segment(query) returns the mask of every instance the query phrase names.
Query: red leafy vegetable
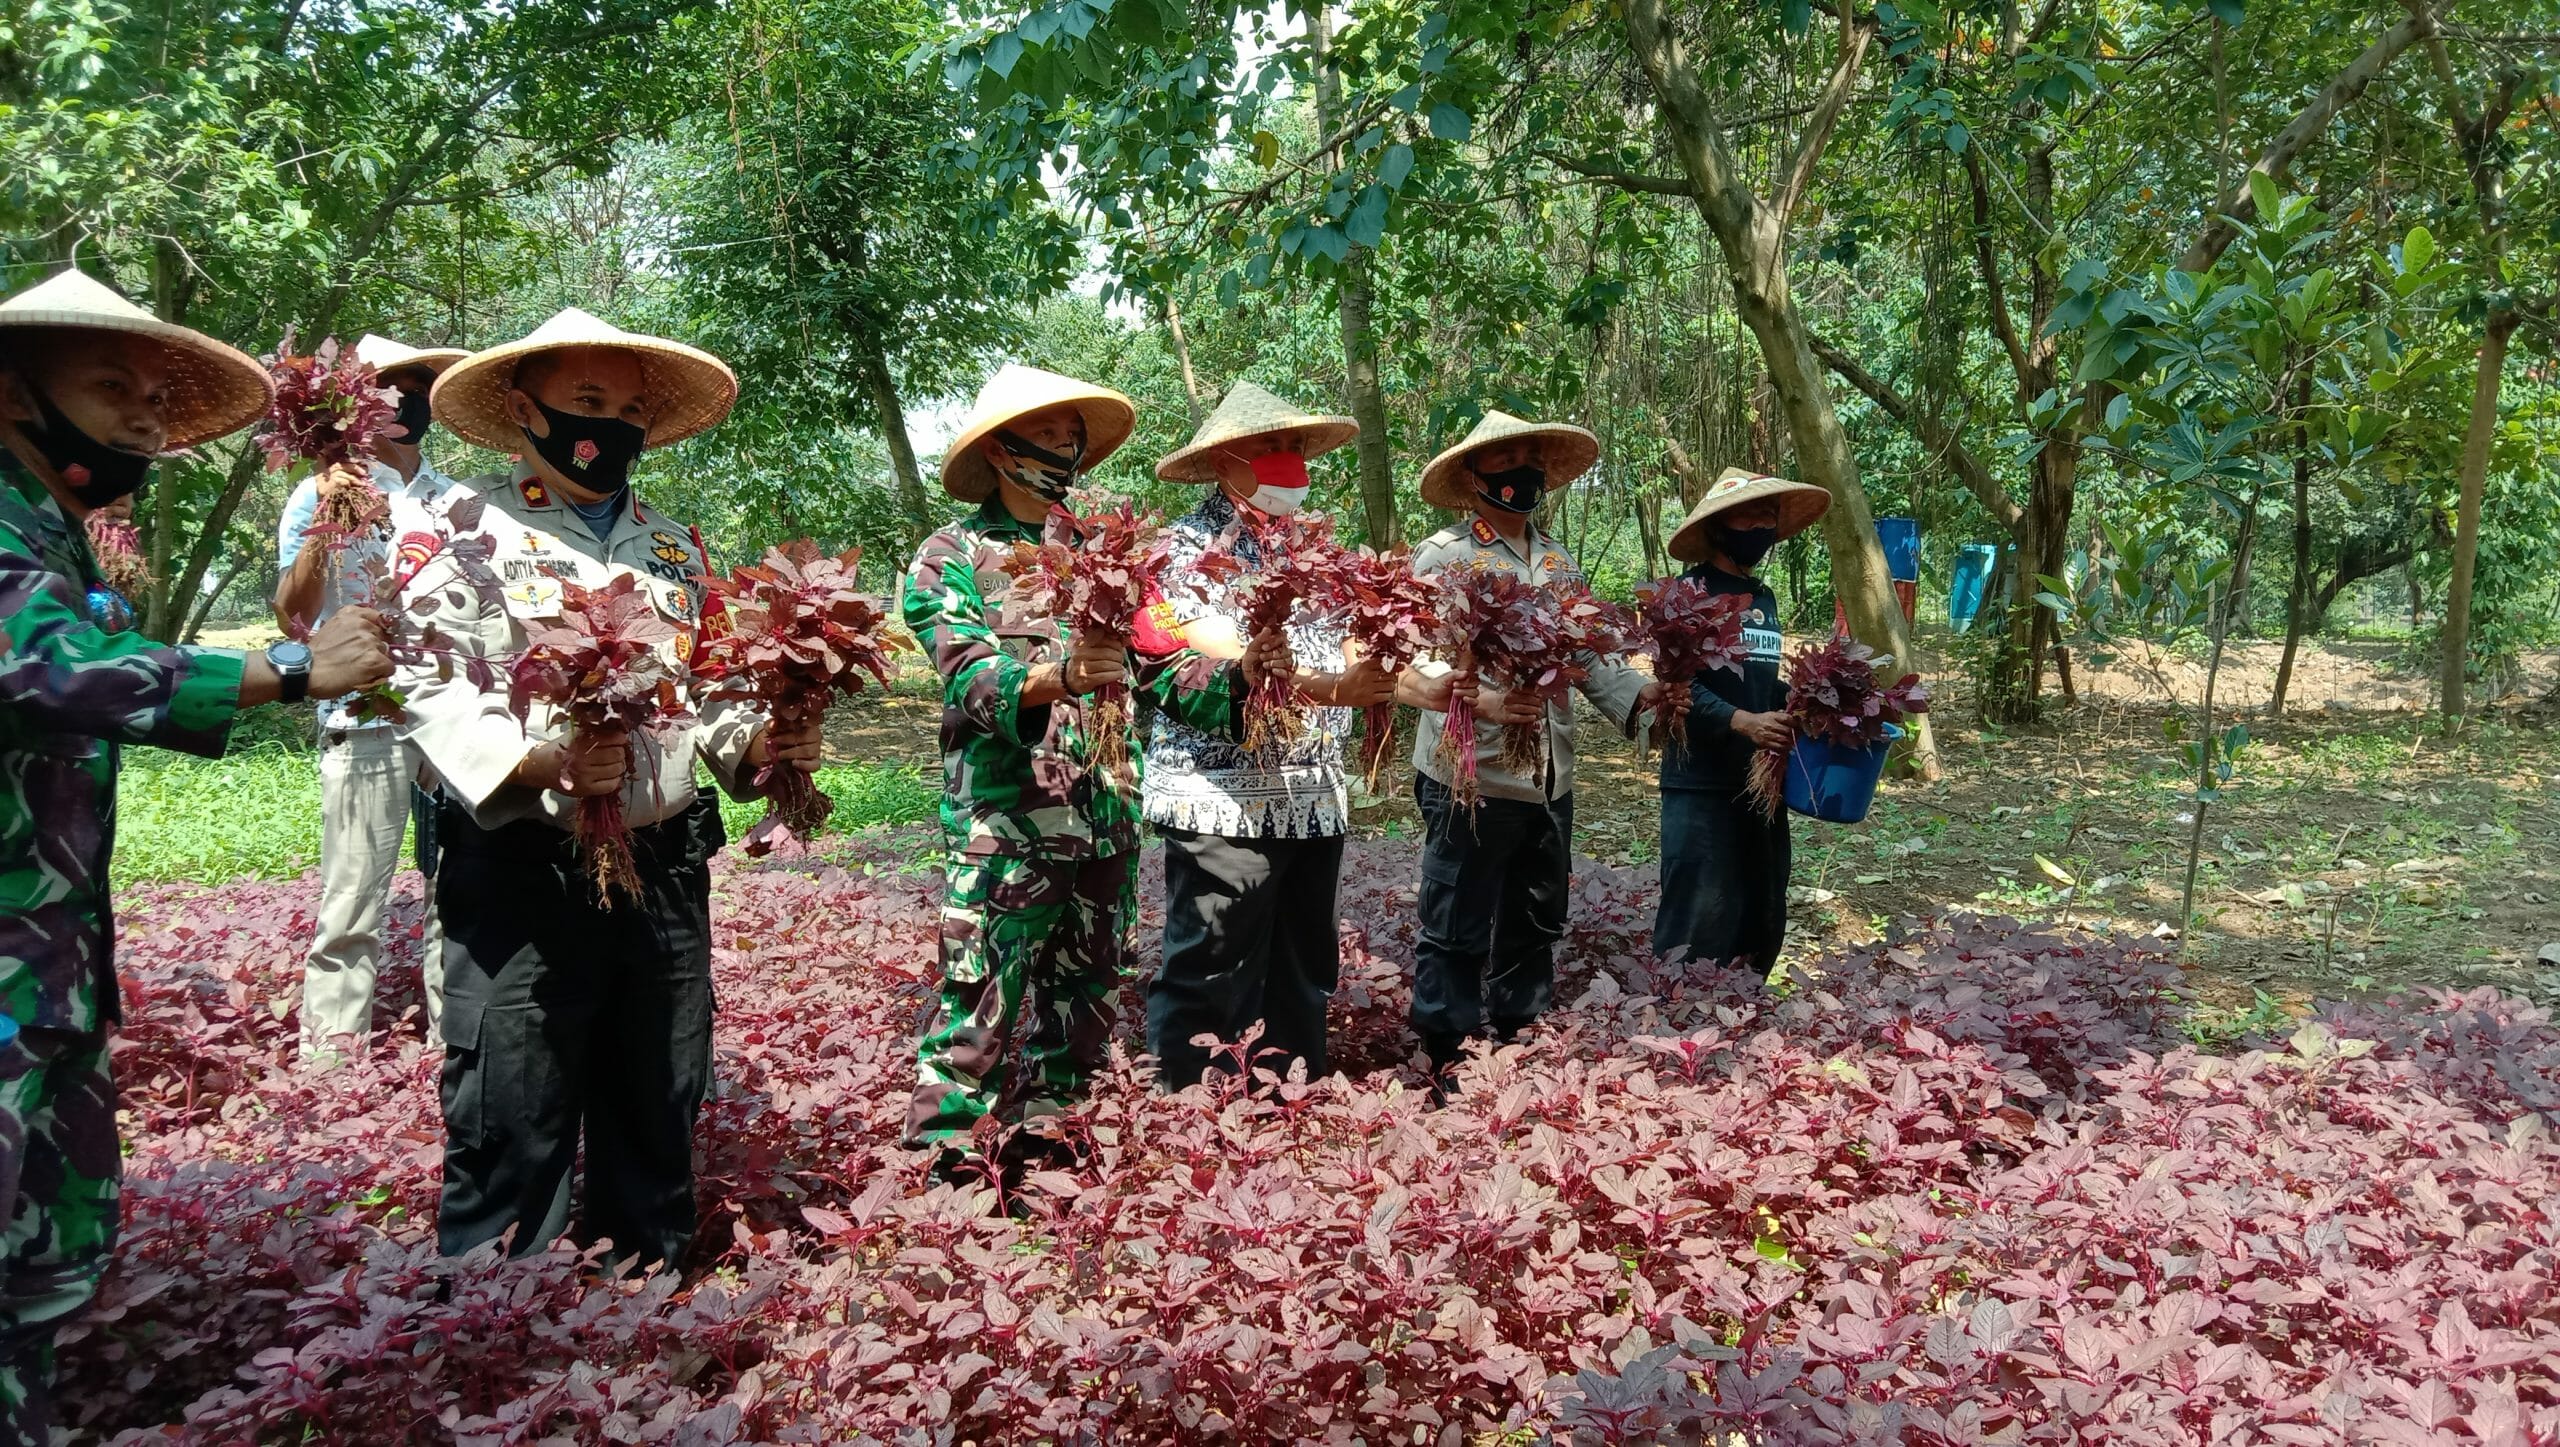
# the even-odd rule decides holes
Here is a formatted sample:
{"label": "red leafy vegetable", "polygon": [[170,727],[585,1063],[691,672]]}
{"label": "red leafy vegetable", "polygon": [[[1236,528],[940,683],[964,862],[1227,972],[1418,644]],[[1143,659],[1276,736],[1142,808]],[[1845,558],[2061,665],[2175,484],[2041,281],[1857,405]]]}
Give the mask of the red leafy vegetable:
{"label": "red leafy vegetable", "polygon": [[[1318,516],[1298,515],[1270,520],[1255,529],[1254,537],[1262,560],[1260,567],[1238,585],[1240,632],[1249,640],[1286,627],[1302,602],[1316,601],[1327,589],[1342,551],[1333,539],[1330,519]],[[1243,747],[1253,751],[1290,745],[1302,735],[1305,720],[1297,705],[1293,680],[1271,673],[1260,680],[1245,699]]]}
{"label": "red leafy vegetable", "polygon": [[294,355],[289,329],[275,354],[266,360],[276,393],[256,442],[267,454],[270,471],[282,471],[298,462],[322,469],[340,466],[366,467],[376,442],[397,416],[396,390],[383,386],[372,366],[341,350],[334,338],[325,340],[312,355]]}
{"label": "red leafy vegetable", "polygon": [[[1027,615],[1052,618],[1065,626],[1071,638],[1131,636],[1149,584],[1165,561],[1158,517],[1122,504],[1083,517],[1062,506],[1051,509],[1040,544],[1018,544],[1003,566],[1015,581],[1013,598]],[[1084,711],[1090,766],[1110,782],[1128,770],[1129,714],[1126,685],[1114,684],[1094,692]]]}
{"label": "red leafy vegetable", "polygon": [[[1452,775],[1452,793],[1471,809],[1479,796],[1471,680],[1482,679],[1509,693],[1529,693],[1550,704],[1589,675],[1580,657],[1586,650],[1614,654],[1624,650],[1625,614],[1584,589],[1529,584],[1510,574],[1484,569],[1460,569],[1441,575],[1446,581],[1440,609],[1443,646],[1451,650],[1458,678],[1444,722],[1442,756]],[[1544,764],[1544,724],[1538,723],[1505,725],[1501,759],[1507,769],[1535,775]]]}
{"label": "red leafy vegetable", "polygon": [[[1347,638],[1367,657],[1375,658],[1391,675],[1400,673],[1429,649],[1445,628],[1438,610],[1444,590],[1435,579],[1416,576],[1404,549],[1382,554],[1365,549],[1336,551],[1329,562],[1330,575],[1321,597],[1321,606],[1341,620]],[[1393,742],[1395,706],[1390,700],[1364,709],[1362,760],[1367,786],[1374,792]]]}
{"label": "red leafy vegetable", "polygon": [[[1797,739],[1818,739],[1849,750],[1881,746],[1888,737],[1886,727],[1925,710],[1929,693],[1917,674],[1906,674],[1887,684],[1876,670],[1893,662],[1852,639],[1834,636],[1803,646],[1787,659],[1789,691],[1785,710]],[[1754,755],[1747,789],[1765,816],[1774,818],[1783,801],[1786,752],[1763,750]]]}
{"label": "red leafy vegetable", "polygon": [[[545,703],[566,716],[574,730],[627,735],[636,772],[646,752],[660,744],[667,733],[690,721],[675,668],[658,646],[676,636],[674,626],[657,615],[634,575],[622,572],[600,589],[564,582],[560,622],[533,631],[528,647],[510,667],[509,703],[519,718],[529,718],[533,705]],[[636,899],[639,883],[619,791],[580,799],[574,830],[601,902],[617,889]]]}
{"label": "red leafy vegetable", "polygon": [[103,582],[131,603],[146,595],[150,582],[147,563],[141,550],[138,528],[129,518],[116,516],[103,511],[93,511],[85,518],[85,529]]}
{"label": "red leafy vegetable", "polygon": [[[1740,676],[1749,654],[1743,635],[1744,600],[1738,595],[1715,591],[1695,578],[1674,576],[1638,593],[1638,644],[1653,660],[1653,676],[1674,693],[1685,693],[1696,679],[1711,669],[1722,668]],[[1670,740],[1674,747],[1686,746],[1685,716],[1670,723]]]}
{"label": "red leafy vegetable", "polygon": [[[888,689],[892,654],[903,645],[877,599],[858,588],[859,547],[831,557],[805,538],[768,551],[761,565],[739,567],[729,578],[709,583],[718,611],[707,608],[704,636],[691,664],[698,675],[715,683],[710,696],[755,701],[775,720],[821,716],[836,696],[860,693],[866,674]],[[754,781],[768,792],[768,812],[743,841],[748,854],[760,856],[772,850],[775,834],[784,831],[805,842],[824,824],[834,805],[807,772],[779,761],[765,764]]]}

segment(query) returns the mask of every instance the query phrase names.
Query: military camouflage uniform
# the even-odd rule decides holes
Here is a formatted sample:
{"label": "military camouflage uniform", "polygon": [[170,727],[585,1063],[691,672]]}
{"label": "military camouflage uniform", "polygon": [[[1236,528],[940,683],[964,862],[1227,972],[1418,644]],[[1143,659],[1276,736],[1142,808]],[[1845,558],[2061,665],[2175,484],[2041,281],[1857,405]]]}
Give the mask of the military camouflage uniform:
{"label": "military camouflage uniform", "polygon": [[[1051,1113],[1075,1099],[1104,1058],[1134,904],[1140,814],[1137,758],[1109,779],[1090,768],[1085,699],[1025,708],[1019,698],[1031,668],[1064,657],[1066,632],[1055,620],[1022,616],[1006,607],[1012,581],[1001,566],[1015,543],[1038,541],[1038,529],[1013,517],[999,497],[926,540],[903,584],[902,615],[942,677],[946,896],[941,922],[942,1002],[919,1046],[919,1082],[908,1113],[907,1141],[916,1146],[967,1135],[990,1112]],[[1242,690],[1234,667],[1220,668],[1202,688],[1178,687],[1179,658],[1149,662],[1130,706],[1154,706],[1201,727],[1231,729]],[[1029,1069],[1017,1080],[1011,1066],[1013,1034],[1027,994],[1035,1017],[1026,1041]]]}
{"label": "military camouflage uniform", "polygon": [[244,656],[227,650],[163,647],[135,633],[105,631],[93,620],[87,594],[102,583],[82,529],[66,520],[42,485],[0,451],[0,770],[0,1010],[17,1031],[0,1049],[0,1288],[0,1429],[17,1441],[46,1441],[55,1327],[89,1300],[111,1254],[118,1221],[119,1150],[106,1038],[118,1012],[108,868],[113,844],[115,782],[122,744],[147,743],[210,756],[221,754],[237,704]]}

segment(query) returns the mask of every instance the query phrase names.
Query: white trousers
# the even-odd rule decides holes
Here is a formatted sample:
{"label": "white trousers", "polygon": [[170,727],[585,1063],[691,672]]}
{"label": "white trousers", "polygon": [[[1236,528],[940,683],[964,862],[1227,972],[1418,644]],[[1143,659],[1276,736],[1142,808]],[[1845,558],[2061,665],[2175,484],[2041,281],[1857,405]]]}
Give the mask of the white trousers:
{"label": "white trousers", "polygon": [[[416,763],[390,728],[325,732],[319,762],[324,816],[321,861],[322,891],[315,938],[304,969],[301,1006],[300,1055],[307,1065],[334,1053],[360,1053],[372,1029],[372,1005],[381,961],[389,896],[408,822]],[[434,912],[431,885],[426,891],[421,957],[424,997],[431,1026],[441,1013],[442,933]]]}

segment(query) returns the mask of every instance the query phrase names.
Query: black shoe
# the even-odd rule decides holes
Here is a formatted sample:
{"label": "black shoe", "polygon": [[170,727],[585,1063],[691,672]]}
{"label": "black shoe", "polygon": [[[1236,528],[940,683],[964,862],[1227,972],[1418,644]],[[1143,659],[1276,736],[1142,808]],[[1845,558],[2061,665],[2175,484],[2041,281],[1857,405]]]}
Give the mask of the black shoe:
{"label": "black shoe", "polygon": [[1464,1037],[1433,1035],[1426,1036],[1423,1043],[1429,1066],[1428,1092],[1430,1105],[1435,1109],[1445,1106],[1451,1098],[1461,1093],[1456,1074],[1457,1065],[1463,1059]]}

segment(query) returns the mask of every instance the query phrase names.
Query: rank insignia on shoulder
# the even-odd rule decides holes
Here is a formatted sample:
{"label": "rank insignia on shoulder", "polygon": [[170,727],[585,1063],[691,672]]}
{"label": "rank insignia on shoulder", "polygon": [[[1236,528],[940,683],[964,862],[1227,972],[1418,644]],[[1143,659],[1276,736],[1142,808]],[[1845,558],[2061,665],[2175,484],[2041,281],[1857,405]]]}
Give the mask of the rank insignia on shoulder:
{"label": "rank insignia on shoulder", "polygon": [[1488,521],[1480,516],[1473,521],[1470,531],[1473,540],[1480,546],[1490,546],[1498,542],[1499,536]]}
{"label": "rank insignia on shoulder", "polygon": [[522,501],[529,507],[546,508],[551,504],[546,487],[539,479],[526,479],[519,484],[519,490]]}
{"label": "rank insignia on shoulder", "polygon": [[662,561],[670,563],[691,563],[693,555],[683,539],[664,530],[653,530],[650,536],[652,554]]}

